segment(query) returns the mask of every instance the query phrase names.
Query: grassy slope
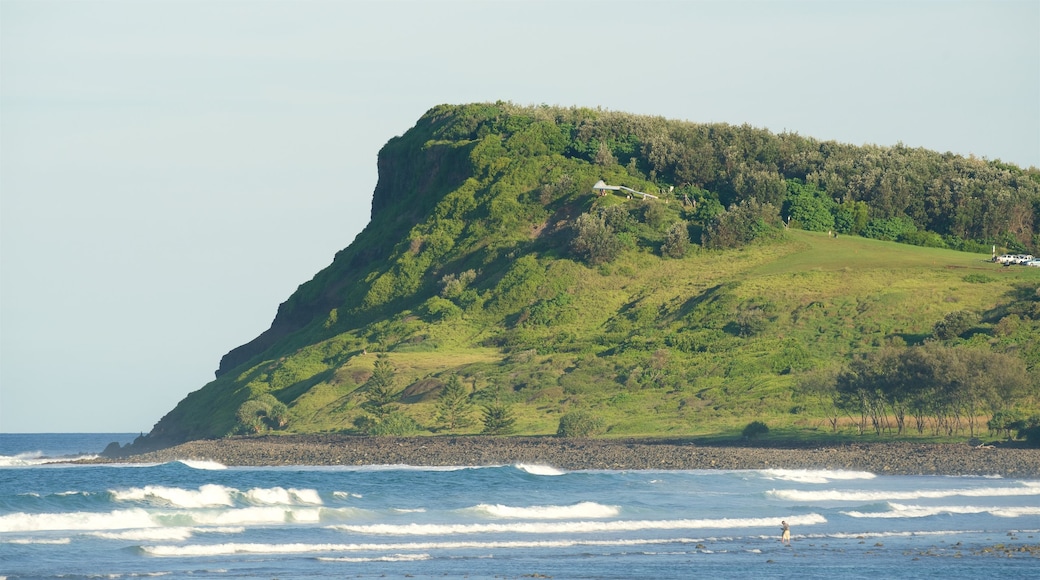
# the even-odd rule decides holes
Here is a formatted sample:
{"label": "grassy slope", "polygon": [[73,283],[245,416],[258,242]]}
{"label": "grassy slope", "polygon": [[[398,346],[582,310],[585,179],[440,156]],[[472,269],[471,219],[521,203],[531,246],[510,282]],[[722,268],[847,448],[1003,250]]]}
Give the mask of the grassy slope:
{"label": "grassy slope", "polygon": [[[897,336],[908,342],[921,341],[947,312],[966,309],[985,314],[1003,302],[1017,283],[1040,284],[1040,269],[1002,267],[984,261],[984,256],[850,237],[831,238],[825,234],[790,230],[784,242],[724,252],[699,252],[680,260],[663,259],[641,250],[631,250],[610,266],[594,269],[566,260],[553,262],[571,278],[572,312],[551,326],[512,329],[518,349],[487,347],[488,339],[502,334],[494,316],[472,312],[448,321],[429,322],[419,313],[405,312],[373,328],[357,329],[304,348],[279,361],[265,363],[237,377],[240,392],[271,392],[290,406],[293,432],[331,432],[349,430],[364,398],[358,390],[371,373],[375,349],[385,345],[396,368],[405,412],[436,433],[435,395],[453,371],[461,375],[478,403],[497,401],[510,405],[517,418],[519,434],[554,434],[563,412],[586,408],[604,419],[611,435],[700,435],[736,430],[756,418],[775,428],[816,428],[825,422],[825,404],[797,387],[805,374],[838,366],[853,353],[874,348]],[[742,303],[763,305],[771,318],[765,331],[746,339],[724,329]],[[697,344],[690,353],[669,346],[663,337],[674,333],[695,335]],[[661,353],[657,381],[645,378],[654,372],[653,352]],[[991,281],[980,283],[964,280],[969,273],[988,275]],[[477,421],[461,433],[480,431]],[[795,361],[794,370],[780,368],[789,363],[783,356]],[[229,426],[217,425],[212,435]]]}

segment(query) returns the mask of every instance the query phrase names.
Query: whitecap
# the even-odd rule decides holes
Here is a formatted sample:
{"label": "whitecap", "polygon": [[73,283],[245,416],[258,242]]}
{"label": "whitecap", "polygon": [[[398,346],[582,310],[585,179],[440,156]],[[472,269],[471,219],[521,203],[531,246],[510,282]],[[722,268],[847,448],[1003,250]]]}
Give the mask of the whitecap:
{"label": "whitecap", "polygon": [[568,506],[560,506],[552,505],[519,507],[496,504],[480,504],[470,509],[495,517],[521,519],[556,519],[579,518],[601,518],[617,516],[621,510],[616,506],[611,506],[590,502],[583,502]]}
{"label": "whitecap", "polygon": [[243,494],[249,502],[257,504],[276,505],[290,505],[299,504],[322,505],[323,503],[317,491],[312,489],[299,489],[291,488],[287,489],[280,487],[275,487],[271,488],[253,488]]}
{"label": "whitecap", "polygon": [[332,562],[364,563],[362,562],[410,562],[430,560],[431,555],[423,553],[421,554],[393,554],[384,556],[370,557],[321,557],[315,558],[319,561]]}
{"label": "whitecap", "polygon": [[1003,497],[1040,495],[1040,485],[1030,482],[1024,482],[1019,485],[1013,486],[948,489],[919,489],[902,491],[890,490],[871,491],[853,490],[769,490],[767,495],[781,499],[804,502],[827,501],[858,501],[910,500],[923,498],[936,499],[958,496],[969,497]]}
{"label": "whitecap", "polygon": [[767,469],[758,471],[768,478],[803,483],[819,483],[823,484],[838,480],[850,480],[873,479],[877,476],[871,472],[836,470],[787,469]]}
{"label": "whitecap", "polygon": [[566,472],[550,466],[544,465],[522,464],[516,464],[515,467],[520,470],[533,475],[548,476],[556,476],[565,475]]}
{"label": "whitecap", "polygon": [[2,540],[2,543],[6,543],[22,545],[65,545],[71,543],[71,538],[63,537],[61,538],[12,538]]}
{"label": "whitecap", "polygon": [[994,516],[1011,518],[1023,516],[1033,516],[1040,515],[1040,506],[1020,506],[1016,507],[1000,506],[947,505],[933,506],[909,505],[894,503],[887,503],[888,510],[877,512],[845,511],[841,513],[856,518],[914,518],[927,517],[944,514],[972,514],[987,513]]}
{"label": "whitecap", "polygon": [[174,487],[152,485],[121,490],[110,490],[115,501],[128,502],[149,502],[183,508],[195,508],[233,505],[232,493],[238,490],[224,486],[213,484],[201,485],[198,490],[192,490]]}
{"label": "whitecap", "polygon": [[[764,518],[730,518],[708,519],[585,521],[551,522],[525,522],[462,524],[373,524],[362,525],[346,524],[329,526],[329,528],[353,533],[401,536],[420,536],[499,533],[508,534],[522,533],[527,534],[568,534],[652,530],[697,529],[735,529],[774,526],[779,517]],[[805,526],[826,523],[826,517],[813,513],[783,518],[793,525]]]}
{"label": "whitecap", "polygon": [[105,512],[30,513],[19,512],[0,516],[0,532],[59,530],[103,530],[153,527],[158,525],[147,511],[138,508]]}
{"label": "whitecap", "polygon": [[481,540],[444,542],[374,543],[339,544],[309,544],[299,543],[281,544],[259,543],[242,543],[142,546],[141,551],[152,556],[171,557],[227,556],[237,554],[300,554],[324,552],[376,551],[385,552],[467,549],[512,549],[551,548],[581,546],[632,546],[678,544],[693,544],[703,540],[689,538],[661,538],[657,539],[624,539],[608,540],[574,539],[538,540],[519,541],[515,540],[493,541]]}
{"label": "whitecap", "polygon": [[190,468],[202,470],[226,470],[227,466],[216,461],[206,460],[181,459],[176,461],[176,463],[180,463]]}

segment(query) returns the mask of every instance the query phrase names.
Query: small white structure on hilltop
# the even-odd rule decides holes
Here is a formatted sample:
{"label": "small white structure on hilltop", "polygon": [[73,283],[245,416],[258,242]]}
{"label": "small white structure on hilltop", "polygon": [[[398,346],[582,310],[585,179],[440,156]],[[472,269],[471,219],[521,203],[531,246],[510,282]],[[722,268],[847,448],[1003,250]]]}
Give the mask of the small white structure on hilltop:
{"label": "small white structure on hilltop", "polygon": [[623,186],[614,186],[606,184],[603,180],[599,180],[593,187],[593,189],[598,195],[603,196],[609,191],[619,191],[619,190],[642,196],[643,199],[649,198],[658,199],[658,196],[639,191]]}

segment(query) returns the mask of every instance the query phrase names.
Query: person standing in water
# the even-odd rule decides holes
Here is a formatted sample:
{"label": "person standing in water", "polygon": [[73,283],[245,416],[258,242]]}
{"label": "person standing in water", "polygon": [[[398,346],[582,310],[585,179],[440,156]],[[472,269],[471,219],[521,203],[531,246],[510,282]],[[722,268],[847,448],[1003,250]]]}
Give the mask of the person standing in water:
{"label": "person standing in water", "polygon": [[784,544],[790,545],[791,542],[790,537],[790,526],[786,521],[782,521],[782,533],[781,542]]}

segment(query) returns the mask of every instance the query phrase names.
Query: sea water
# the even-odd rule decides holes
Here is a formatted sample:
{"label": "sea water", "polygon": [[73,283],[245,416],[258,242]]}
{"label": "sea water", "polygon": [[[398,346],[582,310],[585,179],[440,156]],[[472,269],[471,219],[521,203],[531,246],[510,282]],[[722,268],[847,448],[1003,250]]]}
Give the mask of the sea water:
{"label": "sea water", "polygon": [[[1040,545],[1040,480],[991,477],[893,476],[853,471],[775,470],[609,470],[565,471],[550,465],[512,465],[439,467],[369,466],[228,467],[208,461],[104,465],[51,463],[56,455],[66,460],[103,449],[109,441],[130,442],[137,434],[61,435],[0,435],[0,578],[47,578],[473,578],[876,578],[1040,577],[1040,556],[1020,549]],[[780,543],[780,521],[791,524],[792,545]]]}

